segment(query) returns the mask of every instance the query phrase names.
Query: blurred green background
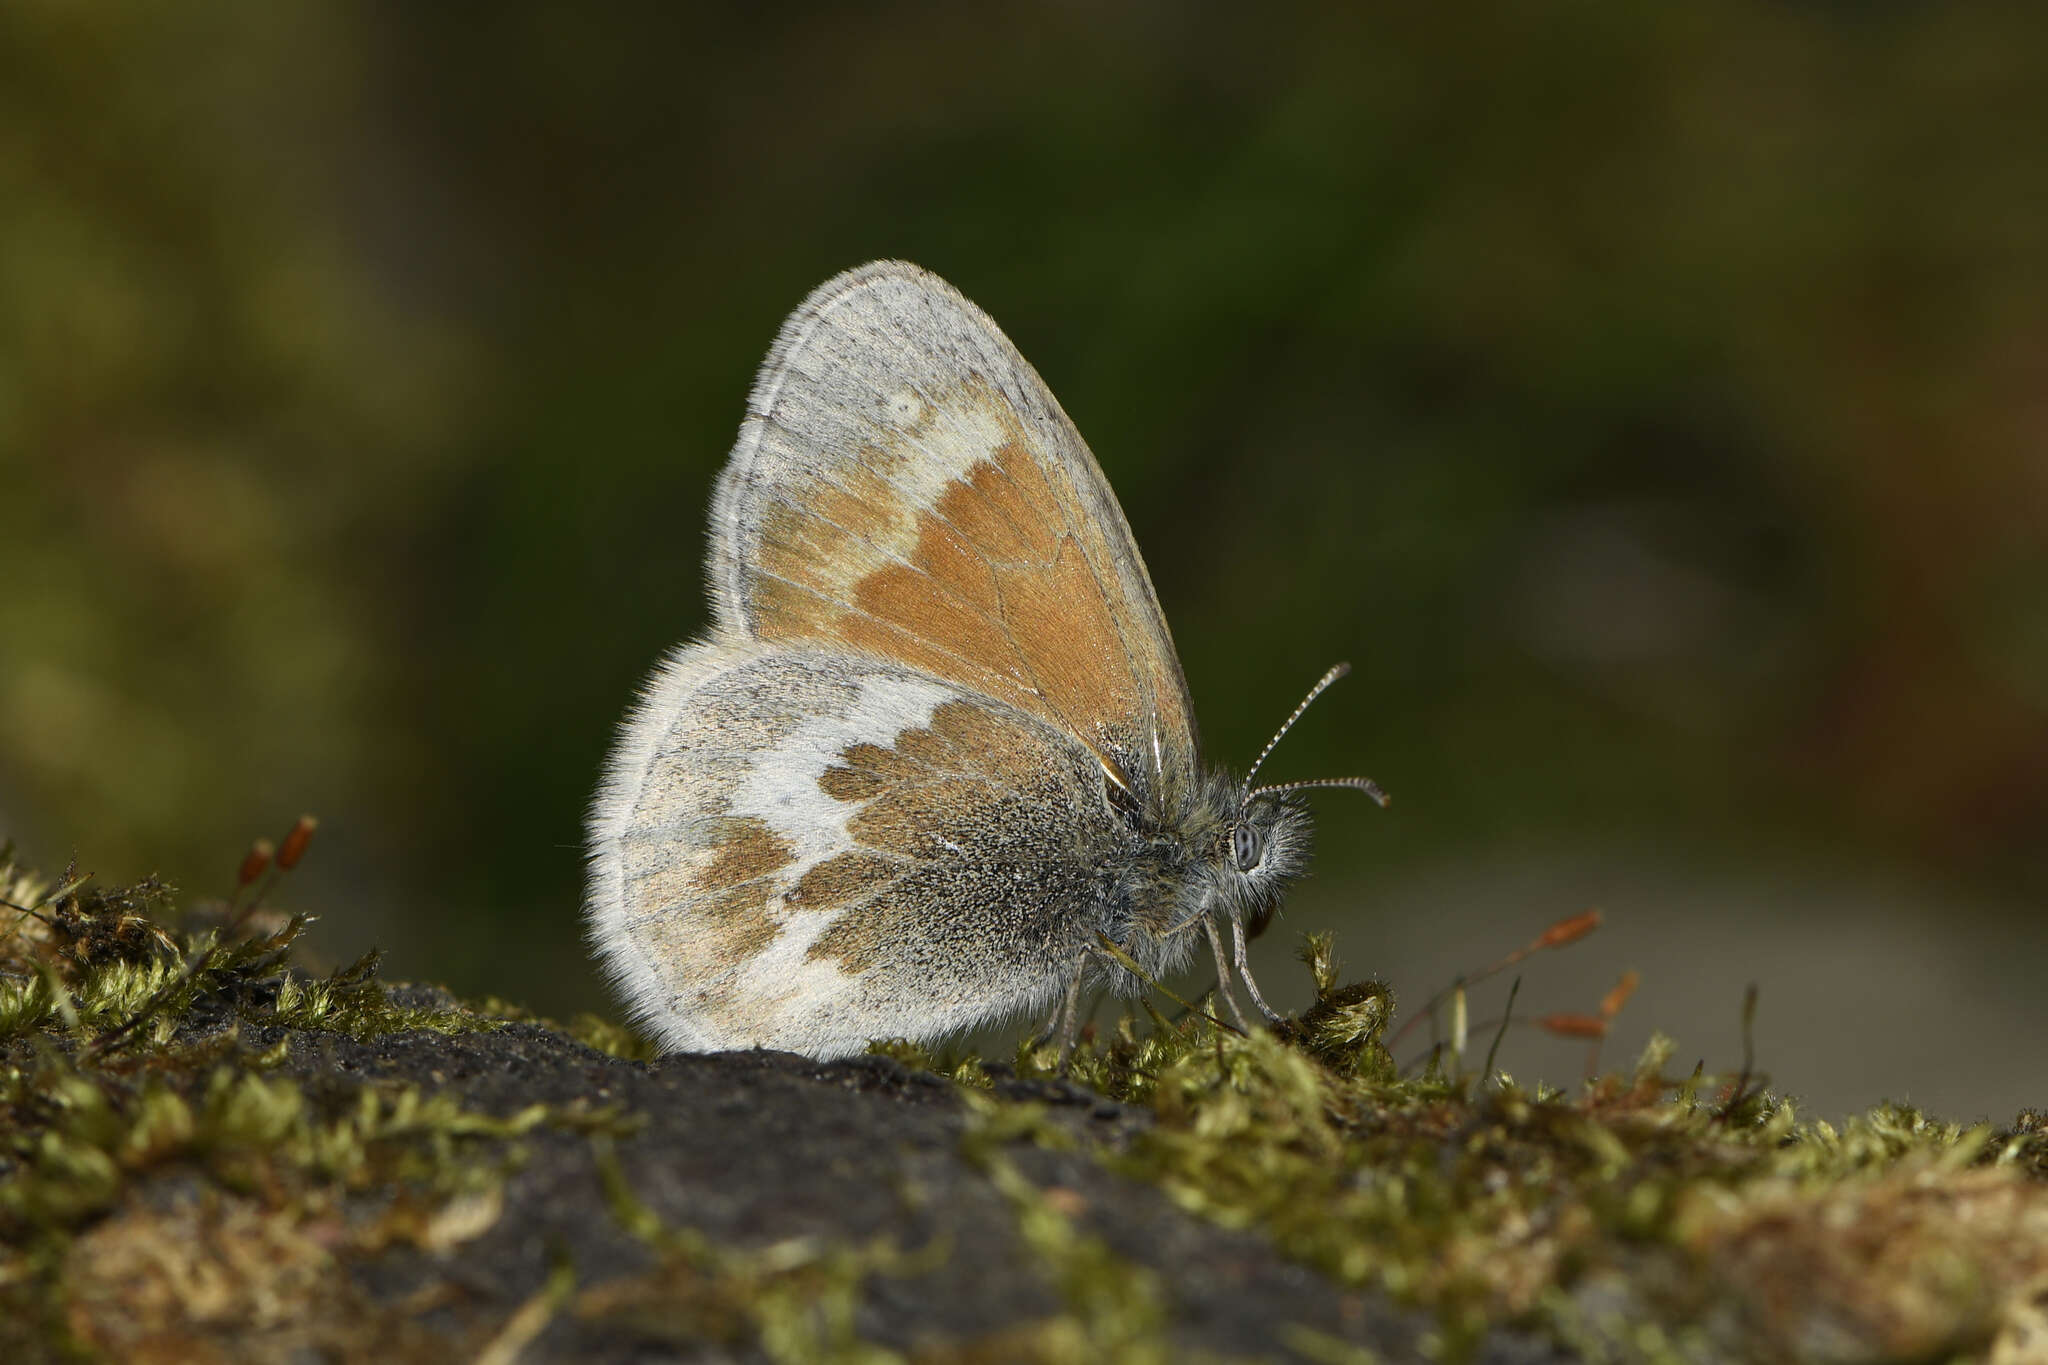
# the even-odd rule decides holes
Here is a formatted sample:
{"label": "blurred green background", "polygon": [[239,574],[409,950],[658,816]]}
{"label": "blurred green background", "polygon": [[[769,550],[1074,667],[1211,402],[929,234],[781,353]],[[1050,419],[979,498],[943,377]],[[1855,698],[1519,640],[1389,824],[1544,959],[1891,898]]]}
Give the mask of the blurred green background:
{"label": "blurred green background", "polygon": [[[71,856],[112,880],[158,869],[191,894],[225,891],[247,842],[314,810],[322,832],[283,900],[323,916],[316,941],[335,959],[381,942],[392,969],[560,1012],[606,1006],[579,939],[580,819],[613,723],[651,661],[702,623],[701,527],[751,376],[783,314],[829,273],[886,254],[939,270],[999,319],[1075,416],[1119,492],[1176,631],[1212,758],[1240,765],[1332,659],[1358,664],[1274,759],[1273,778],[1372,772],[1397,798],[1386,814],[1342,791],[1319,797],[1324,856],[1258,957],[1269,994],[1302,1001],[1291,937],[1332,926],[1350,969],[1387,975],[1411,1003],[1575,910],[1605,908],[1600,935],[1530,967],[1517,1012],[1589,1009],[1624,967],[1645,973],[1609,1059],[1661,1027],[1712,1068],[1736,1066],[1742,986],[1760,983],[1759,1063],[1825,1112],[1900,1097],[1965,1118],[2048,1102],[2048,236],[2048,9],[1929,5],[1426,7],[1059,6],[721,10],[666,6],[17,2],[0,11],[0,827],[46,868]],[[1511,1070],[1570,1082],[1583,1051],[1525,1033],[1502,1052]]]}

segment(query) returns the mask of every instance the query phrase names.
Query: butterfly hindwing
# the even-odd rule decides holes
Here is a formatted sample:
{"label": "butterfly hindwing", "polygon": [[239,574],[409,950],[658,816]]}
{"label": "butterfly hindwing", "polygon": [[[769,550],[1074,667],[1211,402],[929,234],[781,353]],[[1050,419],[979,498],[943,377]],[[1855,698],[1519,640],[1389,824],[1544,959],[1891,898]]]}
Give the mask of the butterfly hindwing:
{"label": "butterfly hindwing", "polygon": [[986,314],[936,277],[908,263],[879,262],[828,281],[790,317],[764,367],[714,504],[710,572],[720,634],[773,642],[843,648],[894,660],[1005,702],[1062,728],[1092,751],[1109,774],[1156,810],[1166,810],[1194,778],[1198,758],[1187,690],[1166,624],[1127,524],[1094,458],[1045,385]]}
{"label": "butterfly hindwing", "polygon": [[825,1057],[857,1051],[873,1036],[935,1037],[1050,1001],[1103,924],[1083,909],[1102,900],[1094,881],[1115,820],[1094,755],[1050,723],[943,678],[842,651],[751,643],[686,645],[665,662],[627,723],[592,818],[592,938],[639,1018],[670,1048],[693,1051],[768,1045]]}

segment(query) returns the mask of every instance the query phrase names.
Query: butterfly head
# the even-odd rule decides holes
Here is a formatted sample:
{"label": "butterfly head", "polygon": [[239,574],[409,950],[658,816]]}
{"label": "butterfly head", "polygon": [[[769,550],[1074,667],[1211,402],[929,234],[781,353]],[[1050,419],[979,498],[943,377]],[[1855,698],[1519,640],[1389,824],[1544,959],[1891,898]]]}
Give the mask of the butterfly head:
{"label": "butterfly head", "polygon": [[1349,672],[1349,665],[1340,663],[1325,673],[1265,746],[1241,784],[1225,783],[1220,794],[1234,812],[1228,822],[1226,838],[1213,859],[1212,893],[1229,919],[1258,926],[1270,915],[1287,883],[1305,871],[1312,842],[1312,820],[1298,793],[1309,788],[1340,787],[1364,790],[1383,806],[1388,799],[1375,783],[1366,778],[1319,779],[1272,785],[1255,785],[1259,769],[1286,733],[1323,691]]}
{"label": "butterfly head", "polygon": [[1232,919],[1252,920],[1270,912],[1288,883],[1306,871],[1312,845],[1313,823],[1309,812],[1299,797],[1289,792],[1244,792],[1239,795],[1224,847],[1217,851],[1212,886]]}

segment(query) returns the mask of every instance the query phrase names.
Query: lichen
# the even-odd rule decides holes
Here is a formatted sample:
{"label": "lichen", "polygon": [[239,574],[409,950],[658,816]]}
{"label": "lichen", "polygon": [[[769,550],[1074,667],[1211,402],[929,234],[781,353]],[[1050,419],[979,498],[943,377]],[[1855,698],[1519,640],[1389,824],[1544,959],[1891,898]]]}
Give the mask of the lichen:
{"label": "lichen", "polygon": [[854,1321],[863,1285],[874,1275],[910,1276],[930,1267],[942,1244],[906,1254],[886,1238],[852,1246],[815,1238],[797,1238],[750,1250],[718,1247],[692,1228],[668,1226],[633,1193],[606,1138],[594,1142],[595,1159],[610,1210],[626,1230],[656,1253],[657,1265],[647,1272],[591,1286],[558,1302],[580,1318],[626,1323],[643,1339],[672,1343],[755,1344],[773,1361],[792,1365],[883,1365],[903,1357],[861,1340]]}
{"label": "lichen", "polygon": [[1170,1302],[1156,1273],[1121,1258],[1098,1237],[1081,1230],[1065,1201],[1031,1183],[1007,1153],[1007,1145],[1022,1140],[1063,1145],[1068,1140],[1063,1131],[1046,1124],[1043,1107],[1030,1103],[1003,1105],[983,1093],[967,1092],[971,1120],[962,1153],[987,1176],[1011,1207],[1023,1242],[1034,1255],[1066,1307],[1062,1314],[1003,1333],[1001,1359],[1048,1362],[1113,1360],[1143,1365],[1175,1359],[1166,1332]]}
{"label": "lichen", "polygon": [[1169,1302],[1157,1275],[1116,1255],[1101,1239],[1082,1230],[1066,1206],[1073,1192],[1041,1190],[1024,1175],[1008,1150],[1019,1141],[1053,1143],[1065,1140],[1037,1105],[1001,1105],[977,1090],[967,1090],[970,1122],[962,1141],[963,1156],[987,1177],[1011,1208],[1021,1238],[1064,1305],[1061,1312],[959,1340],[928,1340],[909,1356],[862,1340],[854,1326],[863,1287],[874,1277],[913,1277],[935,1267],[951,1250],[942,1240],[908,1252],[884,1238],[853,1246],[805,1237],[746,1251],[718,1247],[693,1229],[667,1225],[633,1194],[608,1141],[598,1139],[595,1156],[613,1216],[659,1257],[654,1270],[562,1295],[551,1310],[630,1325],[641,1338],[675,1344],[711,1342],[758,1347],[770,1360],[795,1365],[904,1365],[912,1359],[920,1365],[1089,1365],[1100,1360],[1139,1365],[1189,1358],[1172,1349],[1167,1334]]}

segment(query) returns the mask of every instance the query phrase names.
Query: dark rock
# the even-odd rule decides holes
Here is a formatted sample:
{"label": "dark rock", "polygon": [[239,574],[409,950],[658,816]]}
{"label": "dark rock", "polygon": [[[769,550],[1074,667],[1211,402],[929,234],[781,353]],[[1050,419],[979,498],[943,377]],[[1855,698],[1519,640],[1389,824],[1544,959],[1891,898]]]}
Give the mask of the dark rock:
{"label": "dark rock", "polygon": [[[279,1072],[311,1083],[402,1083],[457,1095],[466,1109],[507,1117],[531,1105],[616,1105],[645,1125],[615,1145],[620,1168],[635,1196],[668,1227],[692,1229],[717,1248],[764,1248],[796,1238],[857,1246],[885,1237],[907,1253],[936,1246],[944,1252],[916,1275],[873,1274],[863,1285],[856,1323],[862,1340],[903,1350],[973,1342],[1062,1313],[1061,1289],[1019,1232],[1017,1209],[963,1149],[971,1118],[954,1083],[877,1056],[827,1064],[770,1052],[668,1057],[652,1063],[617,1060],[534,1023],[469,1034],[403,1033],[362,1041],[335,1034],[294,1033]],[[1167,1297],[1166,1335],[1174,1354],[1298,1360],[1287,1333],[1300,1327],[1398,1359],[1415,1358],[1433,1320],[1280,1259],[1260,1235],[1225,1229],[1181,1212],[1155,1189],[1110,1173],[1090,1150],[1149,1122],[1150,1115],[1070,1084],[997,1077],[997,1094],[1047,1104],[1050,1122],[1079,1139],[1072,1151],[1014,1142],[1005,1154],[1118,1257],[1156,1273]],[[438,1276],[461,1288],[448,1325],[503,1317],[541,1290],[556,1262],[566,1259],[581,1286],[647,1273],[656,1259],[609,1207],[587,1135],[543,1126],[524,1139],[526,1158],[504,1187],[503,1213],[489,1229],[444,1257],[405,1247],[354,1265],[355,1284],[373,1301],[392,1304]],[[559,1312],[521,1359],[646,1360],[651,1352],[726,1359],[730,1346],[645,1337],[626,1325]],[[1501,1362],[1558,1359],[1555,1348],[1531,1338],[1501,1334],[1476,1359]]]}

